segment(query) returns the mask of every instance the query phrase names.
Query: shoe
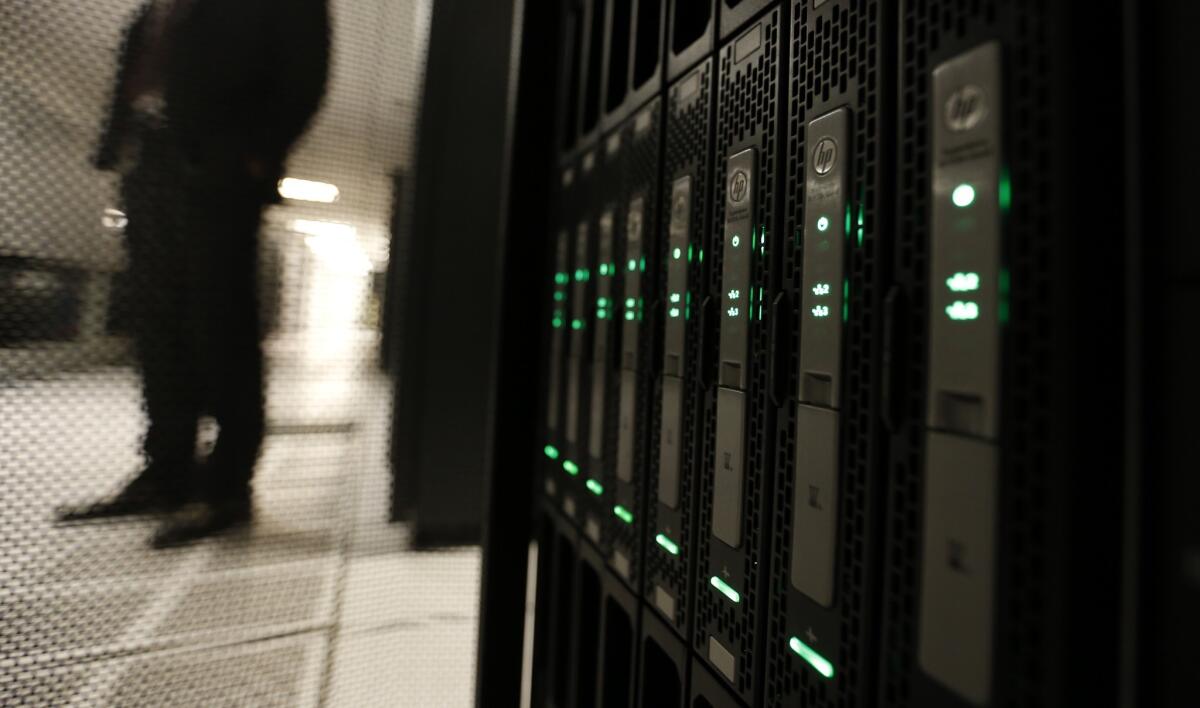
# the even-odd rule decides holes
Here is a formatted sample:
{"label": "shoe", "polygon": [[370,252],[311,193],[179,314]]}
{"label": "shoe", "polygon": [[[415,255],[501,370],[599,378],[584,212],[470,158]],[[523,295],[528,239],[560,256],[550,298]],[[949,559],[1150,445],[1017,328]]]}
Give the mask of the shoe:
{"label": "shoe", "polygon": [[164,483],[143,471],[115,495],[105,500],[79,505],[64,505],[55,509],[55,517],[60,522],[70,522],[96,520],[121,517],[168,513],[183,506],[185,500],[167,492]]}
{"label": "shoe", "polygon": [[186,505],[164,521],[151,539],[151,545],[157,549],[177,547],[247,525],[253,518],[253,506],[249,496],[196,502]]}

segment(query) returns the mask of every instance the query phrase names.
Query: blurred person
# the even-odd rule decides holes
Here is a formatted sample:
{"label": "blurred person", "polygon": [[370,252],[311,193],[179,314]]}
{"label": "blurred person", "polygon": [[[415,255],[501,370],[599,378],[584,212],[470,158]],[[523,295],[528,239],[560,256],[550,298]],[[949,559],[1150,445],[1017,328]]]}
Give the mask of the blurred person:
{"label": "blurred person", "polygon": [[[132,289],[133,333],[149,424],[143,440],[144,468],[114,495],[100,502],[59,509],[60,520],[71,521],[153,513],[168,514],[151,541],[155,547],[174,546],[250,522],[253,514],[251,481],[264,433],[263,362],[257,288],[258,229],[264,207],[279,200],[277,188],[289,152],[320,106],[328,75],[330,32],[326,0],[150,0],[135,13],[122,44],[110,108],[95,158],[95,167],[121,175],[121,195],[128,220],[125,235]],[[196,459],[197,426],[202,414],[212,415],[220,429],[214,449],[203,462]]]}

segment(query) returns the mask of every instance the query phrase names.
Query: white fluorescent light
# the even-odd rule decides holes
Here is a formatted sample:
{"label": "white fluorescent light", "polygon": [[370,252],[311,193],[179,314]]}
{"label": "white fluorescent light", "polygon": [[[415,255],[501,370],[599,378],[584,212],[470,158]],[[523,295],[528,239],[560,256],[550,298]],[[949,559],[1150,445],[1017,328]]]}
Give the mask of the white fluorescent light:
{"label": "white fluorescent light", "polygon": [[278,192],[283,198],[291,200],[327,203],[332,203],[338,200],[340,196],[340,191],[336,185],[315,181],[287,177],[279,181]]}

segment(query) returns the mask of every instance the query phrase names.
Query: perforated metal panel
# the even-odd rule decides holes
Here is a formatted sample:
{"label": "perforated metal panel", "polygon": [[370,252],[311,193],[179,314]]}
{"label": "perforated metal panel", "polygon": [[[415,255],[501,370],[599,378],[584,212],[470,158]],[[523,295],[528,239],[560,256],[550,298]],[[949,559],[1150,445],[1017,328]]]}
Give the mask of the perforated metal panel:
{"label": "perforated metal panel", "polygon": [[[1009,278],[1009,310],[1002,329],[997,567],[993,680],[989,706],[1046,706],[1091,701],[1080,694],[1105,695],[1109,654],[1090,639],[1110,590],[1107,541],[1114,538],[1101,511],[1112,508],[1115,475],[1104,459],[1103,431],[1117,435],[1098,406],[1098,391],[1073,369],[1113,361],[1118,353],[1093,341],[1109,320],[1085,312],[1078,289],[1115,242],[1105,213],[1095,202],[1118,203],[1120,191],[1078,158],[1106,140],[1084,120],[1087,91],[1116,80],[1115,8],[1000,0],[966,3],[919,0],[900,4],[896,278],[908,297],[899,322],[908,334],[902,355],[908,363],[898,406],[902,422],[891,441],[881,700],[887,706],[966,706],[968,700],[939,684],[920,668],[916,654],[922,549],[921,528],[925,454],[920,425],[925,419],[929,348],[929,304],[931,159],[931,71],[942,62],[994,40],[1002,50],[1004,166],[1011,181],[1011,207],[1003,218],[1002,251]],[[1097,21],[1084,33],[1079,11]],[[1077,545],[1068,538],[1095,540]]]}
{"label": "perforated metal panel", "polygon": [[[770,662],[766,687],[768,705],[870,705],[876,621],[873,611],[878,584],[876,569],[880,552],[876,543],[883,488],[881,397],[882,301],[890,246],[890,203],[886,203],[891,131],[888,55],[892,25],[886,3],[854,0],[828,3],[816,11],[808,1],[792,5],[785,223],[786,242],[782,244],[781,288],[789,294],[786,311],[790,342],[778,342],[777,391],[787,402],[779,413],[772,569],[772,602],[765,646]],[[809,121],[843,106],[850,112],[848,198],[851,215],[845,255],[848,302],[843,329],[838,486],[839,491],[834,606],[825,609],[796,589],[791,580],[797,441],[796,399],[799,389],[805,189],[811,143],[806,136]],[[800,638],[833,664],[833,678],[822,676],[788,646],[792,637]]]}
{"label": "perforated metal panel", "polygon": [[[604,500],[609,512],[606,519],[610,541],[610,565],[634,593],[641,591],[643,571],[643,537],[647,517],[644,513],[649,487],[649,461],[652,457],[653,404],[657,391],[655,376],[660,337],[658,322],[660,308],[657,299],[660,257],[656,228],[660,198],[659,173],[662,139],[662,103],[656,98],[633,114],[619,130],[623,154],[619,168],[619,188],[617,216],[622,237],[615,261],[618,287],[614,301],[614,321],[621,329],[613,362],[616,396],[608,404],[614,424],[610,429],[607,485],[612,491]],[[616,470],[621,449],[621,400],[631,392],[621,390],[621,377],[632,375],[634,386],[631,397],[634,414],[627,444],[632,465],[631,480],[621,480]],[[634,221],[640,223],[640,251],[631,250],[629,229]],[[629,302],[626,282],[636,277],[640,295]],[[619,517],[614,508],[618,505],[634,513],[632,524]],[[626,335],[636,332],[637,342],[625,341]]]}
{"label": "perforated metal panel", "polygon": [[[41,0],[0,6],[0,452],[0,704],[33,706],[96,705],[144,706],[465,705],[471,697],[478,557],[474,550],[412,555],[404,526],[388,524],[391,389],[378,355],[384,278],[394,226],[403,229],[401,206],[410,186],[429,14],[425,0],[331,1],[333,59],[322,108],[280,175],[336,185],[341,196],[331,204],[290,198],[264,208],[258,231],[231,245],[192,219],[236,210],[232,200],[199,196],[214,155],[182,146],[187,103],[177,78],[167,78],[165,124],[125,141],[124,177],[92,167],[111,102],[129,98],[114,87],[121,47],[141,47],[143,33],[121,40],[142,5],[138,0]],[[230,333],[219,328],[197,336],[201,308],[183,305],[148,329],[147,310],[169,301],[202,301],[227,294],[239,267],[253,284],[221,314],[220,323],[259,319],[264,360],[265,436],[254,469],[255,516],[249,527],[162,551],[149,546],[159,517],[60,523],[56,506],[104,499],[140,470],[149,413],[143,392],[148,366],[168,369],[157,377],[159,396],[203,398],[200,410],[181,405],[155,408],[154,421],[184,430],[182,458],[206,457],[239,427],[214,398],[212,381],[232,374],[198,353]],[[178,0],[165,41],[172,67],[187,66],[201,18],[225,12],[219,33],[198,38],[232,56],[251,46],[275,47],[289,40],[302,3]],[[245,65],[219,77],[216,92],[240,81]],[[196,257],[220,263],[214,270],[198,271]],[[212,144],[242,143],[236,129]],[[299,53],[319,51],[322,39],[315,35]],[[263,111],[285,111],[280,101],[265,101]],[[268,196],[277,186],[269,173],[262,184]]]}
{"label": "perforated metal panel", "polygon": [[[688,278],[684,356],[680,469],[678,504],[676,510],[665,509],[658,499],[662,417],[662,398],[656,395],[650,435],[650,453],[647,458],[646,599],[656,607],[657,587],[662,587],[675,601],[674,617],[665,617],[678,632],[686,637],[690,623],[692,583],[691,573],[694,543],[695,510],[700,449],[698,425],[702,412],[698,387],[701,359],[700,303],[707,289],[703,254],[709,243],[711,129],[714,93],[711,61],[706,61],[669,88],[663,173],[665,185],[661,199],[659,229],[661,235],[660,262],[664,270],[659,277],[665,288],[669,224],[675,212],[671,184],[682,177],[691,177],[688,241],[693,250],[687,272]],[[679,554],[672,554],[655,540],[660,533],[679,542]]]}
{"label": "perforated metal panel", "polygon": [[[727,158],[750,146],[757,149],[755,204],[757,219],[751,280],[759,313],[752,313],[750,324],[749,371],[745,402],[745,468],[743,506],[741,516],[742,544],[735,550],[713,536],[714,467],[716,463],[716,381],[706,391],[703,453],[699,470],[700,488],[696,583],[694,587],[696,618],[692,644],[703,657],[709,654],[710,639],[716,636],[737,659],[735,687],[744,700],[753,702],[757,689],[754,678],[762,658],[753,651],[759,639],[759,622],[765,609],[762,571],[766,568],[765,542],[769,525],[765,505],[771,482],[769,452],[774,440],[774,423],[768,389],[770,322],[765,319],[772,293],[770,264],[778,249],[777,207],[778,149],[780,137],[781,65],[784,38],[783,9],[775,8],[744,32],[734,36],[719,52],[716,133],[714,156],[714,229],[725,221]],[[722,287],[723,239],[714,238],[708,254],[710,311],[705,312],[709,327],[715,328],[723,296]],[[724,573],[730,565],[744,586],[736,588],[741,601],[733,604],[710,584],[710,577]],[[705,343],[705,362],[720,361],[717,336]],[[755,49],[747,49],[751,34],[757,34],[760,45]]]}

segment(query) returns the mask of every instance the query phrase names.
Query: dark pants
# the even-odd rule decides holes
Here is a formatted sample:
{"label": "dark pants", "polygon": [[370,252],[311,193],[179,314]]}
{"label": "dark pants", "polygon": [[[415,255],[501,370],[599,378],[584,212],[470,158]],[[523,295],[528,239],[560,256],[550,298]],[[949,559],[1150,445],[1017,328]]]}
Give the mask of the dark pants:
{"label": "dark pants", "polygon": [[[167,130],[145,133],[137,165],[122,184],[128,223],[126,229],[133,308],[133,332],[143,377],[144,402],[150,423],[143,442],[148,474],[160,481],[165,491],[176,496],[198,495],[217,500],[247,493],[264,433],[263,371],[257,291],[257,237],[263,206],[262,197],[235,164],[223,170],[189,164],[177,150]],[[198,420],[204,413],[215,417],[219,427],[218,441],[201,474],[196,474],[194,460]]]}

